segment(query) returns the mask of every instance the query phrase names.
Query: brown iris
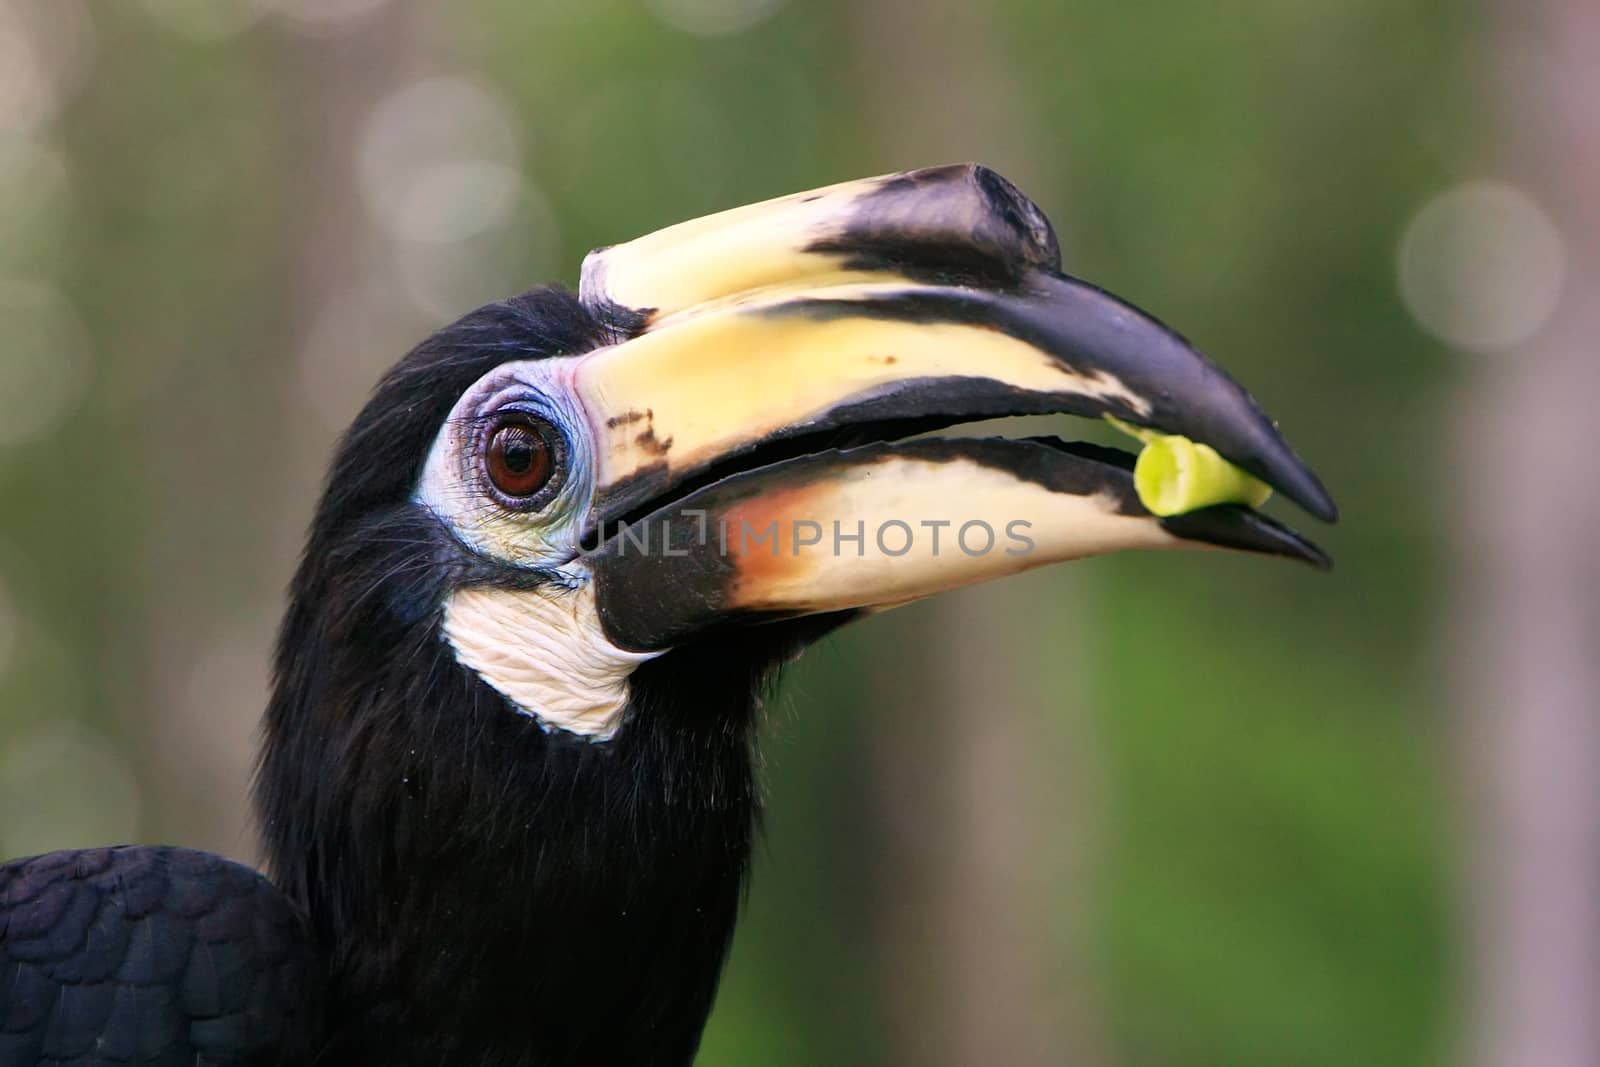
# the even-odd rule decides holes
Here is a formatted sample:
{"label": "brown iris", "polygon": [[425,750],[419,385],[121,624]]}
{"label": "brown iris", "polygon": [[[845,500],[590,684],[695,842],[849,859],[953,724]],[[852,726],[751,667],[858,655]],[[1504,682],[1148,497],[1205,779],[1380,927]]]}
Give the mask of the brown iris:
{"label": "brown iris", "polygon": [[521,498],[533,496],[549,482],[554,470],[553,451],[544,426],[535,420],[514,416],[501,422],[492,432],[486,453],[487,473],[495,488],[508,497]]}

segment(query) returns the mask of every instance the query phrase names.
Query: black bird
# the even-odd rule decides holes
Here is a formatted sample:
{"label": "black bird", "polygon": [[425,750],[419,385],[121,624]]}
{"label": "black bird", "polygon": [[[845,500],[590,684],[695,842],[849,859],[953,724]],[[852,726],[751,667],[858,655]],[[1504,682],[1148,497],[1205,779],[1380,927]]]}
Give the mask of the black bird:
{"label": "black bird", "polygon": [[138,846],[57,853],[0,865],[0,1064],[672,1065],[693,1059],[730,942],[759,814],[752,751],[760,695],[779,667],[820,635],[860,614],[1048,562],[1123,549],[1217,545],[1327,563],[1307,540],[1244,505],[1220,505],[1165,519],[1144,509],[1123,452],[1048,439],[948,439],[915,435],[965,421],[1031,412],[1107,416],[1201,441],[1323,519],[1334,519],[1332,500],[1242,388],[1168,328],[1117,298],[1061,273],[1056,240],[1043,214],[1005,180],[980,166],[951,166],[835,186],[686,223],[588,257],[578,293],[543,287],[477,310],[423,342],[385,376],[338,447],[281,626],[255,793],[271,879],[212,854]]}

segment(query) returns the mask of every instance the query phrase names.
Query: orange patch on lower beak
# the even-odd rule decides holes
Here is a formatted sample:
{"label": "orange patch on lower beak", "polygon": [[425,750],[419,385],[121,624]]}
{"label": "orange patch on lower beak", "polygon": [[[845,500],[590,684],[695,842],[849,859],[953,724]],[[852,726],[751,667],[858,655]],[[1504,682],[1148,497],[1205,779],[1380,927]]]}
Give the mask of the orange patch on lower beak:
{"label": "orange patch on lower beak", "polygon": [[736,504],[721,515],[727,556],[733,561],[738,577],[732,600],[739,607],[760,607],[760,592],[801,580],[814,571],[825,548],[821,534],[822,520],[812,517],[830,514],[826,504],[832,494],[830,485],[822,484],[766,491]]}

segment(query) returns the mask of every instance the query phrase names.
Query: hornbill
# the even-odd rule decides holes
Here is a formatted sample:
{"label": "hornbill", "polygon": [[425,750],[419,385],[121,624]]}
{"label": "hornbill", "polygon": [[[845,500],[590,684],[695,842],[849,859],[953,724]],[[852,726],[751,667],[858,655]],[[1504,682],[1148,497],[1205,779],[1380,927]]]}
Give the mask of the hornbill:
{"label": "hornbill", "polygon": [[1124,301],[1061,272],[1056,238],[1041,211],[995,172],[965,164],[842,184],[684,223],[587,257],[577,294],[549,286],[480,308],[425,340],[385,375],[338,446],[282,623],[254,795],[271,879],[214,855],[166,847],[101,848],[16,860],[0,868],[0,1064],[684,1064],[693,1059],[730,942],[759,817],[752,744],[761,695],[779,667],[817,637],[860,615],[1037,565],[1123,549],[1217,546],[1327,563],[1309,541],[1249,507],[1225,504],[1160,519],[1142,506],[1124,452],[1055,440],[929,436],[958,423],[1019,414],[1106,416],[1200,441],[1326,521],[1334,503],[1244,390],[1178,335]]}

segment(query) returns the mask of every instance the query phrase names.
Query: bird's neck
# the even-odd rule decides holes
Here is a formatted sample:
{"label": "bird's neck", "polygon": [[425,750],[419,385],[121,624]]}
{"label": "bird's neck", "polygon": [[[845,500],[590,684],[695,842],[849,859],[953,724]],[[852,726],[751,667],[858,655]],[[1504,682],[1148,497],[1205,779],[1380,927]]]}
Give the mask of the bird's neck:
{"label": "bird's neck", "polygon": [[731,937],[758,815],[750,737],[757,690],[772,661],[766,649],[681,650],[639,668],[624,728],[603,745],[545,731],[456,662],[429,619],[386,615],[348,631],[292,609],[286,623],[258,785],[258,801],[272,874],[310,917],[329,962],[333,1063],[467,1063],[452,1053],[462,1040],[491,1053],[471,1063],[545,1065],[576,1063],[675,1064],[692,1059]]}

